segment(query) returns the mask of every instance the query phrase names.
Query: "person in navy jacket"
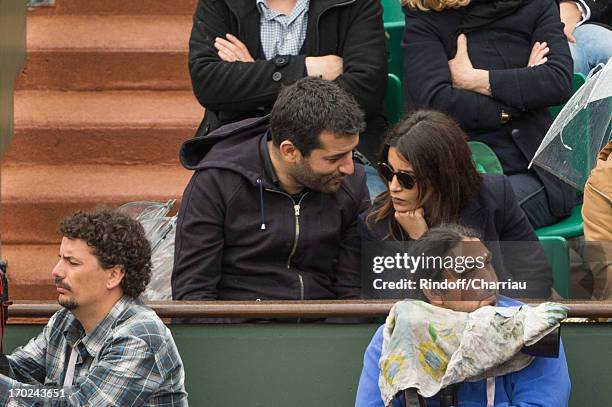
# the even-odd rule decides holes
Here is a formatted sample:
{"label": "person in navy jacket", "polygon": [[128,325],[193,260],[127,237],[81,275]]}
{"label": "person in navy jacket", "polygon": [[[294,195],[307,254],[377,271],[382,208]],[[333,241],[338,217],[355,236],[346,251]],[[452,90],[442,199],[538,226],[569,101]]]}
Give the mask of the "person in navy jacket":
{"label": "person in navy jacket", "polygon": [[470,139],[484,142],[495,151],[524,211],[534,228],[550,225],[568,215],[576,203],[576,192],[572,187],[540,168],[526,169],[552,122],[548,107],[566,102],[571,94],[573,62],[560,18],[558,7],[554,0],[529,1],[525,0],[403,0],[406,24],[402,45],[404,53],[404,100],[408,111],[423,108],[432,108],[450,114],[467,133]]}

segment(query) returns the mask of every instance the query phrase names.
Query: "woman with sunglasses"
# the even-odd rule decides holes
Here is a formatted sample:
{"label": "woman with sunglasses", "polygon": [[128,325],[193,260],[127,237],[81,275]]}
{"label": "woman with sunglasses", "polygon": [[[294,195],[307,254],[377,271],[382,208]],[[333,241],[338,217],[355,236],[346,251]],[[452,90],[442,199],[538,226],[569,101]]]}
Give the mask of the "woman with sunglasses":
{"label": "woman with sunglasses", "polygon": [[465,134],[454,120],[439,111],[420,110],[409,115],[390,131],[378,165],[379,173],[387,185],[387,191],[376,197],[372,208],[363,218],[362,232],[364,240],[416,240],[431,227],[455,223],[475,229],[493,254],[493,263],[500,281],[508,278],[527,282],[527,291],[508,294],[524,298],[549,298],[552,285],[552,274],[533,229],[517,202],[509,182],[505,176],[492,174],[479,174],[474,167]]}

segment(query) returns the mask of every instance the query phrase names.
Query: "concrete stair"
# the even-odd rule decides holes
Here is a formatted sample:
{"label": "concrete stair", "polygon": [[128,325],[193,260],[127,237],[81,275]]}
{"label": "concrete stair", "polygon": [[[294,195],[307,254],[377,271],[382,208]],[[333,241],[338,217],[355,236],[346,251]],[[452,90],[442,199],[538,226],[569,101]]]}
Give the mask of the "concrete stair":
{"label": "concrete stair", "polygon": [[28,16],[28,62],[18,82],[19,89],[105,90],[112,89],[175,89],[190,90],[187,62],[188,41],[192,20],[190,16],[102,16],[61,15],[57,16]]}
{"label": "concrete stair", "polygon": [[82,0],[55,0],[55,6],[35,8],[30,11],[34,15],[156,15],[192,15],[196,7],[197,0],[173,0],[169,1],[151,0],[104,0],[100,1]]}
{"label": "concrete stair", "polygon": [[179,166],[178,149],[181,143],[193,135],[204,113],[191,92],[187,63],[188,39],[196,0],[145,0],[138,2],[115,0],[92,2],[84,0],[57,0],[55,7],[32,9],[28,16],[27,63],[17,82],[15,96],[15,136],[2,163],[1,217],[0,222],[2,257],[8,261],[8,276],[12,299],[39,300],[56,298],[50,272],[57,259],[60,238],[56,230],[61,219],[77,210],[103,206],[115,207],[130,201],[179,199],[192,173]]}

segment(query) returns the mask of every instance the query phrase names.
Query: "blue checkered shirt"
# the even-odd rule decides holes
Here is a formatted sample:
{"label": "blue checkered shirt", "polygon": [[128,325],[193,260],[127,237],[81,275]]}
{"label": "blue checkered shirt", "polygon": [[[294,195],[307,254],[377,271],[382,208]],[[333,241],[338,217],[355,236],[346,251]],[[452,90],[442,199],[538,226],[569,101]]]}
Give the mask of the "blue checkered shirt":
{"label": "blue checkered shirt", "polygon": [[0,405],[19,406],[32,406],[34,401],[20,398],[9,398],[9,389],[27,389],[43,385],[48,389],[62,387],[72,347],[76,347],[78,354],[72,387],[65,388],[65,399],[44,400],[47,406],[188,406],[185,389],[183,365],[170,331],[152,310],[139,301],[124,296],[114,306],[104,319],[88,335],[70,311],[63,309],[53,315],[41,334],[13,352],[8,359],[15,380],[0,374]]}
{"label": "blue checkered shirt", "polygon": [[269,60],[278,55],[298,55],[306,36],[308,19],[308,12],[310,0],[297,0],[296,5],[289,16],[270,9],[267,5],[266,0],[256,0],[260,15],[260,31],[261,43],[266,59]]}

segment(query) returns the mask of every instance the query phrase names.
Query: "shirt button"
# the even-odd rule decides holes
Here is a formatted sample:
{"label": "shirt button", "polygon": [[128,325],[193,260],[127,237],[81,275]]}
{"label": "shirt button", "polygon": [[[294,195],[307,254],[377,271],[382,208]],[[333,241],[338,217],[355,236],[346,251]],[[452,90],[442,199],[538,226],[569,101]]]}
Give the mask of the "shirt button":
{"label": "shirt button", "polygon": [[274,72],[274,74],[272,76],[272,80],[276,82],[279,82],[282,78],[282,74],[279,72]]}

